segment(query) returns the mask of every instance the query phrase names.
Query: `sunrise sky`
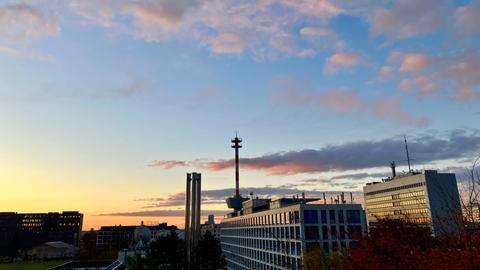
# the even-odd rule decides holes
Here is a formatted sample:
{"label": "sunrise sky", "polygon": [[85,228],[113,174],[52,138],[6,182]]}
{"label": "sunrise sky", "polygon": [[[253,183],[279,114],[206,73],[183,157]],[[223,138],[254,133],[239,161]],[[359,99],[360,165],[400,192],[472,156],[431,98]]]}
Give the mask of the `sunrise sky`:
{"label": "sunrise sky", "polygon": [[84,229],[115,224],[138,224],[142,221],[164,221],[182,226],[185,172],[202,172],[204,196],[203,213],[224,214],[224,198],[234,193],[233,152],[229,142],[237,130],[243,139],[240,183],[242,193],[277,196],[306,192],[309,197],[325,191],[353,191],[359,202],[363,184],[387,176],[389,161],[396,161],[405,170],[403,135],[407,135],[415,169],[436,169],[460,173],[480,151],[480,1],[414,0],[397,1],[257,0],[167,0],[163,1],[87,0],[16,1],[0,0],[0,211],[33,212],[77,210],[85,214]]}

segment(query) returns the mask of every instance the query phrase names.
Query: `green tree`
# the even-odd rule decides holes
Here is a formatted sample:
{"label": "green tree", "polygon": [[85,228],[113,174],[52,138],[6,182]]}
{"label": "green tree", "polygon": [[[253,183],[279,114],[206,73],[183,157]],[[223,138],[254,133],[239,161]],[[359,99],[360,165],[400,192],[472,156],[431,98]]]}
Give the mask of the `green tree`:
{"label": "green tree", "polygon": [[147,265],[148,269],[155,270],[159,269],[164,270],[175,270],[182,269],[184,265],[185,249],[184,242],[180,239],[176,233],[172,231],[169,235],[163,237],[159,237],[154,240],[150,245],[150,247],[147,253]]}
{"label": "green tree", "polygon": [[198,244],[197,253],[196,251],[197,257],[197,261],[198,269],[203,270],[213,270],[224,269],[225,265],[225,261],[222,255],[220,245],[218,240],[214,238],[212,234],[208,230],[205,235],[201,238]]}

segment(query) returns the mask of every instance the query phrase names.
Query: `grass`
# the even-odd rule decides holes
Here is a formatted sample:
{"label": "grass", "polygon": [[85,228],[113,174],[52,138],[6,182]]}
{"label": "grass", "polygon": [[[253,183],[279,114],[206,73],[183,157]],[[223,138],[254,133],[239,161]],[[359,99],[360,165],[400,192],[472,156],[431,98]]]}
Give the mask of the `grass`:
{"label": "grass", "polygon": [[34,262],[16,263],[4,263],[0,264],[0,269],[3,270],[43,270],[56,266],[60,265],[66,262],[66,261],[61,260],[63,261],[51,261],[35,263]]}

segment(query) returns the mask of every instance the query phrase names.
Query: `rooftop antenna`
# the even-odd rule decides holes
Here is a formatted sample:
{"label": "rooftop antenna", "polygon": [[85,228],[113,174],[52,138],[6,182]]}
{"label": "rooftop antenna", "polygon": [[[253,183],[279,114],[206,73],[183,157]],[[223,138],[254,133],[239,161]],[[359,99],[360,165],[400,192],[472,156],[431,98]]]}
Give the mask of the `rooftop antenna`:
{"label": "rooftop antenna", "polygon": [[408,145],[406,135],[404,135],[404,139],[406,152],[408,167],[408,171],[411,172],[412,172],[411,165],[410,161],[411,161],[409,154]]}
{"label": "rooftop antenna", "polygon": [[238,198],[240,197],[239,186],[239,148],[242,148],[241,142],[242,144],[242,139],[238,138],[238,131],[235,131],[236,135],[234,139],[231,140],[232,144],[232,146],[231,147],[235,149],[235,197]]}

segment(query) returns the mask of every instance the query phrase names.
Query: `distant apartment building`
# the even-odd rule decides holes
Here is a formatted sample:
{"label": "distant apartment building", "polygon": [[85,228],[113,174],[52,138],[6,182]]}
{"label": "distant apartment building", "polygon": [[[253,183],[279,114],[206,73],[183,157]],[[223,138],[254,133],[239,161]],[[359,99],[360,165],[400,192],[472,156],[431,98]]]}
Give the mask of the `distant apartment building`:
{"label": "distant apartment building", "polygon": [[439,173],[434,170],[426,170],[422,172],[410,172],[406,174],[397,176],[393,167],[393,176],[378,182],[368,183],[363,189],[367,216],[367,220],[369,227],[374,227],[379,220],[384,218],[397,219],[402,219],[407,221],[424,225],[430,227],[433,234],[437,235],[458,230],[462,216],[458,189],[455,174],[449,173]]}
{"label": "distant apartment building", "polygon": [[[134,236],[135,230],[140,226],[124,226],[121,225],[117,226],[102,226],[97,232],[96,246],[113,250],[118,250],[131,247],[134,242]],[[179,229],[175,226],[171,225],[167,225],[167,223],[163,223],[156,225],[145,225],[141,224],[142,227],[148,228],[151,233],[153,237],[165,236],[167,234],[172,231],[176,231]]]}
{"label": "distant apartment building", "polygon": [[59,241],[73,245],[78,245],[79,237],[82,228],[83,214],[76,211],[67,211],[59,213],[55,212],[45,213],[26,213],[4,212],[0,213],[0,254],[6,254],[12,251],[12,249],[24,251],[38,245],[48,242]]}
{"label": "distant apartment building", "polygon": [[291,269],[295,270],[304,269],[302,261],[304,252],[313,247],[322,247],[328,255],[343,248],[348,248],[353,242],[352,235],[364,233],[366,229],[364,212],[360,204],[347,204],[343,199],[336,204],[327,204],[325,199],[322,204],[316,199],[304,199],[298,198],[283,198],[275,200],[253,198],[243,201],[241,210],[237,210],[224,219],[221,224],[220,240],[223,253],[227,262],[227,269],[233,270],[246,269],[260,269],[267,270]]}
{"label": "distant apartment building", "polygon": [[220,239],[220,224],[216,224],[215,222],[214,215],[210,215],[209,214],[208,219],[205,223],[200,225],[201,234],[202,236],[206,234],[208,230],[208,232],[217,239]]}

